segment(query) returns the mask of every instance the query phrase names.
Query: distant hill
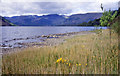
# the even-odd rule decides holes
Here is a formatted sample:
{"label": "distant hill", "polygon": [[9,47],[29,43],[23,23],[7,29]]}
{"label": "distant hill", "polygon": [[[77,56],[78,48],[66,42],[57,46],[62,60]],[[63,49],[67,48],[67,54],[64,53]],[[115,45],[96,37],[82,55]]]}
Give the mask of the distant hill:
{"label": "distant hill", "polygon": [[[91,26],[100,25],[100,18],[99,18],[97,19],[96,19],[86,22],[85,21],[77,26]],[[120,7],[119,10],[116,10],[112,11],[112,14],[116,13],[114,12],[117,11],[117,13],[116,18],[119,14],[120,16]],[[113,21],[114,21],[114,20],[113,19]]]}
{"label": "distant hill", "polygon": [[102,15],[102,13],[88,13],[84,14],[74,14],[70,16],[60,15],[56,14],[42,15],[44,16],[31,15],[17,16],[9,17],[5,17],[6,19],[13,23],[17,25],[26,26],[48,26],[63,25],[78,25],[84,22],[88,22],[92,20],[100,18]]}
{"label": "distant hill", "polygon": [[0,26],[16,26],[13,24],[9,22],[11,21],[9,21],[3,17],[1,15],[0,18]]}

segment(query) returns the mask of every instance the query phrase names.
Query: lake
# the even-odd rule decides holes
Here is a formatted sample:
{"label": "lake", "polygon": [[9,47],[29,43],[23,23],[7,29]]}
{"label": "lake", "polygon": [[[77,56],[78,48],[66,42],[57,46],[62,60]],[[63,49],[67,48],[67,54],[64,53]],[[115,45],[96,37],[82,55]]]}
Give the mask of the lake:
{"label": "lake", "polygon": [[[38,26],[32,27],[22,26],[10,27],[12,26],[8,27],[9,26],[5,27],[0,27],[2,31],[0,34],[0,35],[2,38],[2,40],[0,40],[0,45],[4,45],[2,44],[16,47],[19,46],[15,44],[18,43],[23,43],[36,42],[40,42],[42,38],[34,38],[37,36],[46,35],[53,34],[64,33],[75,32],[86,31],[90,31],[95,29],[97,28],[95,27],[89,27],[73,26],[46,26],[36,27]],[[106,29],[108,27],[102,27],[102,29]],[[96,29],[100,29],[100,27],[99,27]],[[8,47],[3,47],[5,48],[9,47],[7,46]],[[29,39],[26,39],[27,38]]]}

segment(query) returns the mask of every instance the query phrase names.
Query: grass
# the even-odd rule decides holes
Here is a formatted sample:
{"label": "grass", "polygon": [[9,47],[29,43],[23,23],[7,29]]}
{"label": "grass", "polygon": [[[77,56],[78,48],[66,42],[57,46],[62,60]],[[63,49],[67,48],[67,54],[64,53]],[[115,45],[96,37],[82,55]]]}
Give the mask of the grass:
{"label": "grass", "polygon": [[8,55],[4,55],[3,58],[2,62],[3,62],[2,70],[3,74],[118,74],[118,49],[117,34],[113,33],[112,34],[112,40],[111,38],[112,43],[110,46],[110,39],[108,30],[104,30],[102,34],[92,34],[76,36],[70,39],[66,39],[66,42],[63,43],[57,46],[50,46],[52,47],[47,46],[39,48],[29,48],[23,51],[18,52],[13,54]]}

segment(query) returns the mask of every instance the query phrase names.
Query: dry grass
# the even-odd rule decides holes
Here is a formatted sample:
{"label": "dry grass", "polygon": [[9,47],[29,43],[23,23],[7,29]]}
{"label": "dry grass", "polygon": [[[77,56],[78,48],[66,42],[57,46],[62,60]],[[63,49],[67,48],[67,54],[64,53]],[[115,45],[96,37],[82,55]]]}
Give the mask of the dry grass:
{"label": "dry grass", "polygon": [[[112,43],[110,46],[110,39],[108,30],[104,30],[102,34],[102,35],[97,34],[93,34],[76,36],[70,39],[66,39],[66,42],[61,44],[58,46],[45,47],[37,48],[29,48],[23,51],[16,53],[8,55],[4,55],[3,58],[3,63],[2,70],[3,74],[117,74],[118,72],[118,53],[117,35],[114,33],[112,33],[112,40],[111,38]],[[62,60],[58,62],[56,62],[56,61],[61,58],[62,58]],[[63,63],[62,61],[63,60]]]}

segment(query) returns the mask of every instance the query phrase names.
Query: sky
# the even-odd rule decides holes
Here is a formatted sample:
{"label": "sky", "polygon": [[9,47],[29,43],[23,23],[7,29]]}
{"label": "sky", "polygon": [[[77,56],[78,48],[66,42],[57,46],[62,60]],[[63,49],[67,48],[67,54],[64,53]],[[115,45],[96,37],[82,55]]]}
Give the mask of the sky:
{"label": "sky", "polygon": [[5,16],[10,16],[8,17],[12,16],[27,15],[40,15],[38,16],[49,14],[56,14],[65,15],[80,14],[84,13],[99,12],[103,12],[100,7],[101,3],[103,4],[104,10],[104,11],[107,10],[111,9],[112,10],[117,10],[118,8],[118,1],[120,0],[0,0],[0,15]]}

